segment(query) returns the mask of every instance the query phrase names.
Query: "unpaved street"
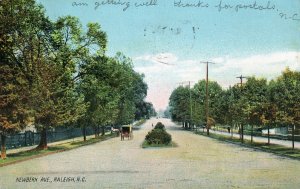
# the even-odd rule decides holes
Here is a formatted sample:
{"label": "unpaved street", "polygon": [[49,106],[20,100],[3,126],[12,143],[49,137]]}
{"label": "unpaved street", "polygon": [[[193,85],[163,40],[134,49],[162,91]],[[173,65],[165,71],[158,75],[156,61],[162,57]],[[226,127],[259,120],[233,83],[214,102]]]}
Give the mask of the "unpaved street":
{"label": "unpaved street", "polygon": [[[158,188],[276,188],[299,188],[300,184],[299,173],[300,175],[300,165],[299,161],[284,158],[263,152],[257,151],[234,145],[217,141],[182,130],[167,119],[157,119],[153,118],[143,125],[141,129],[134,131],[134,138],[131,140],[120,141],[120,137],[92,145],[83,147],[73,150],[36,159],[13,165],[0,168],[0,188],[62,188]],[[155,149],[157,148],[143,149],[140,146],[147,132],[151,130],[151,123],[155,125],[157,121],[163,122],[167,127],[167,131],[172,135],[172,139],[178,144],[179,147]],[[37,183],[34,179],[29,182],[19,181],[28,178],[37,178]],[[80,177],[83,181],[79,182],[75,182],[71,179],[75,177]],[[64,179],[64,177],[69,178],[69,180]],[[43,183],[41,178],[45,178]]]}

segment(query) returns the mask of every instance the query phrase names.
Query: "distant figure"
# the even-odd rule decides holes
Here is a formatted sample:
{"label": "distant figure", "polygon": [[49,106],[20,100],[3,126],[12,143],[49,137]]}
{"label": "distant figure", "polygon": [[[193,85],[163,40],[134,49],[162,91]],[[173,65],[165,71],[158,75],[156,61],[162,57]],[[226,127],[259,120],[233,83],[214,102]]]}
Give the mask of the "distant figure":
{"label": "distant figure", "polygon": [[152,126],[153,128],[153,124],[152,122]]}
{"label": "distant figure", "polygon": [[230,127],[227,127],[228,133],[230,133]]}

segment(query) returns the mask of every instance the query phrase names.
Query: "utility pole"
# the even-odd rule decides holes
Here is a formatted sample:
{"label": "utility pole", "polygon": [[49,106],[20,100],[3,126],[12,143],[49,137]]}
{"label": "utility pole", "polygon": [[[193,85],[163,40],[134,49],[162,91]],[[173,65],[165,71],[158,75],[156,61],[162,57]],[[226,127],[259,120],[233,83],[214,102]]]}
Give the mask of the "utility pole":
{"label": "utility pole", "polygon": [[240,85],[242,89],[243,83],[243,79],[247,79],[248,78],[242,75],[235,78],[241,79],[240,80]]}
{"label": "utility pole", "polygon": [[192,100],[191,96],[192,98],[191,93],[191,83],[189,80],[189,89],[190,103],[190,128],[193,123],[191,122],[193,122],[192,119]]}
{"label": "utility pole", "polygon": [[[241,138],[241,142],[244,143],[244,133],[243,135],[244,131],[244,126],[242,121],[241,123],[240,134]],[[245,77],[242,75],[237,77],[236,78],[240,79],[240,83],[241,91],[242,93],[243,87],[243,79],[246,79],[248,77]]]}
{"label": "utility pole", "polygon": [[208,97],[209,99],[208,94],[208,65],[211,64],[215,64],[215,63],[207,61],[206,62],[204,61],[200,61],[200,63],[205,64],[206,64],[206,99],[205,103],[206,115],[206,123],[207,131],[207,135],[209,135],[209,124],[208,126],[209,118],[209,104]]}

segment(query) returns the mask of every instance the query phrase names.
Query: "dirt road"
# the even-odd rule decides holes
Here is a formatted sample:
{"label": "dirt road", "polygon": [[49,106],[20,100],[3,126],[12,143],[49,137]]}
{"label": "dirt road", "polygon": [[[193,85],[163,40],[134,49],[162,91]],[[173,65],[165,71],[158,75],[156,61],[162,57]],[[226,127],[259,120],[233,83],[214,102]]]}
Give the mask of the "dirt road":
{"label": "dirt road", "polygon": [[[299,188],[300,184],[299,174],[300,172],[300,162],[296,160],[287,159],[263,152],[253,150],[221,142],[205,137],[193,134],[182,130],[167,119],[157,119],[153,118],[146,122],[140,130],[134,130],[134,139],[127,141],[120,141],[120,137],[92,145],[61,153],[39,158],[13,165],[0,168],[0,188],[95,188],[215,188]],[[174,148],[148,149],[142,149],[140,146],[145,136],[152,128],[152,123],[155,125],[157,121],[163,122],[167,127],[167,131],[171,134],[173,139],[179,146]],[[80,182],[75,181],[78,178]],[[28,181],[32,182],[25,182],[26,178]]]}

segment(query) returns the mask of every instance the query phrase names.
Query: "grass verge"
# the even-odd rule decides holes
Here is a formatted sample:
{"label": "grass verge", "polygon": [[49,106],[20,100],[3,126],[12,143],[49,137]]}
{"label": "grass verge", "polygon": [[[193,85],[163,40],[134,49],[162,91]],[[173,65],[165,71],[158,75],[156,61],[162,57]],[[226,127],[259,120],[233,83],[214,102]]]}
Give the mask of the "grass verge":
{"label": "grass verge", "polygon": [[211,134],[208,136],[207,135],[202,133],[203,132],[196,132],[196,134],[202,135],[208,137],[221,141],[227,142],[238,145],[242,145],[242,146],[271,153],[281,156],[295,159],[300,160],[300,149],[294,149],[280,145],[275,144],[271,144],[256,142],[251,142],[250,140],[244,139],[244,143],[241,143],[241,140],[237,138],[231,138],[231,136],[226,136],[213,133],[209,133]]}
{"label": "grass verge", "polygon": [[140,120],[135,124],[134,125],[134,126],[138,127],[145,123],[147,120],[146,119],[142,119]]}
{"label": "grass verge", "polygon": [[65,151],[71,150],[80,147],[92,144],[112,138],[116,136],[117,135],[112,134],[108,134],[108,135],[101,136],[98,138],[92,138],[85,141],[79,141],[69,142],[58,144],[53,146],[49,146],[47,150],[38,150],[34,149],[26,151],[10,154],[9,154],[7,158],[3,160],[1,158],[0,161],[0,167],[13,164],[16,163],[21,162],[32,159],[45,156],[48,155]]}
{"label": "grass verge", "polygon": [[171,143],[167,144],[148,144],[148,142],[146,141],[144,141],[141,146],[143,148],[164,148],[177,147],[177,144],[176,143],[172,141]]}

